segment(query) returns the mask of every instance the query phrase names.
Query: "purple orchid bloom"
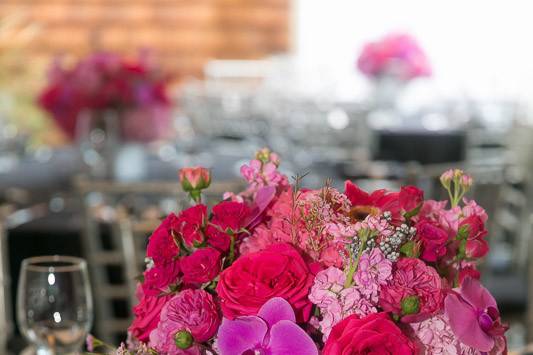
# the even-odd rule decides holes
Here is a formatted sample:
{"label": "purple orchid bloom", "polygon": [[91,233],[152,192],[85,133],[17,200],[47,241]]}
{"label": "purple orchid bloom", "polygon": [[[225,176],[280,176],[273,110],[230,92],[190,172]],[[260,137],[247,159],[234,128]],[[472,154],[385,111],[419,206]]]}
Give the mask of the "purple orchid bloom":
{"label": "purple orchid bloom", "polygon": [[449,319],[451,329],[460,341],[465,344],[482,352],[489,352],[494,348],[497,338],[503,336],[508,327],[501,323],[499,311],[495,300],[488,290],[482,286],[478,280],[468,277],[464,279],[459,291],[448,294],[445,300],[445,312]]}
{"label": "purple orchid bloom", "polygon": [[274,198],[276,194],[276,188],[273,186],[266,186],[259,189],[256,194],[255,200],[251,207],[251,212],[247,219],[245,223],[245,227],[250,228],[254,227],[261,222],[261,216],[266,209]]}
{"label": "purple orchid bloom", "polygon": [[259,354],[264,355],[318,355],[318,349],[313,341],[306,332],[295,323],[295,315],[293,309],[287,301],[279,297],[275,297],[266,302],[259,311],[257,316],[247,316],[239,317],[234,320],[224,319],[218,331],[217,347],[221,355]]}

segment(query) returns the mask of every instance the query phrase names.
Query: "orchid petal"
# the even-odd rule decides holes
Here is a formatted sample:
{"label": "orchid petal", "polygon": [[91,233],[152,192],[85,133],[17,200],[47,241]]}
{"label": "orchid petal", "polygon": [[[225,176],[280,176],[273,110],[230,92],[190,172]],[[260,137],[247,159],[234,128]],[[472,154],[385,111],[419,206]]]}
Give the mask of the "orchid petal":
{"label": "orchid petal", "polygon": [[254,203],[252,207],[252,211],[244,224],[245,227],[251,228],[260,222],[259,218],[264,211],[268,206],[273,199],[276,193],[276,188],[273,186],[266,186],[261,188],[257,191],[256,196]]}
{"label": "orchid petal", "polygon": [[271,327],[269,349],[271,355],[284,355],[288,354],[295,355],[318,355],[318,350],[314,342],[306,332],[295,323],[288,320],[281,320]]}
{"label": "orchid petal", "polygon": [[470,277],[466,277],[463,281],[461,285],[460,293],[462,297],[476,309],[482,311],[489,307],[493,307],[497,309],[497,304],[495,300],[488,290],[480,284],[479,280]]}
{"label": "orchid petal", "polygon": [[274,297],[267,301],[260,309],[258,313],[258,316],[265,320],[270,327],[282,320],[287,320],[295,323],[296,321],[295,315],[292,307],[285,299],[278,297]]}
{"label": "orchid petal", "polygon": [[217,346],[221,355],[232,355],[241,354],[248,350],[261,347],[268,330],[268,326],[261,318],[254,316],[246,316],[233,320],[224,319],[218,331]]}
{"label": "orchid petal", "polygon": [[467,303],[461,300],[460,297],[454,294],[449,294],[445,300],[445,312],[449,319],[449,323],[452,330],[459,340],[463,343],[480,351],[489,352],[494,346],[494,339],[483,331],[480,327],[476,310]]}

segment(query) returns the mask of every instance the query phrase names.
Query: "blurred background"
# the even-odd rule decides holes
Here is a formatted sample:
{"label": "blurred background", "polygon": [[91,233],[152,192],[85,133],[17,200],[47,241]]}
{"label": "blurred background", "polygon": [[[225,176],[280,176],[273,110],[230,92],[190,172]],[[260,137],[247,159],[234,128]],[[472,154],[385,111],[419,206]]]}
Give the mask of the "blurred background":
{"label": "blurred background", "polygon": [[526,0],[428,2],[421,0],[384,1],[306,0],[0,0],[0,308],[0,346],[16,354],[25,346],[14,321],[15,291],[21,259],[34,255],[61,254],[87,257],[95,296],[95,334],[114,343],[124,338],[134,303],[135,277],[141,273],[146,238],[162,216],[187,205],[178,185],[177,170],[183,166],[202,165],[211,168],[216,182],[209,191],[208,200],[242,188],[238,168],[260,148],[267,146],[282,156],[281,170],[290,175],[307,173],[303,185],[318,188],[328,177],[340,189],[347,178],[367,189],[391,188],[410,183],[425,189],[427,198],[444,198],[437,177],[450,166],[464,169],[476,179],[471,196],[488,211],[491,252],[482,266],[484,282],[498,300],[504,318],[512,323],[508,347],[517,350],[533,339],[533,304],[528,289],[533,292],[532,272],[533,180],[533,47],[529,46],[533,5]]}

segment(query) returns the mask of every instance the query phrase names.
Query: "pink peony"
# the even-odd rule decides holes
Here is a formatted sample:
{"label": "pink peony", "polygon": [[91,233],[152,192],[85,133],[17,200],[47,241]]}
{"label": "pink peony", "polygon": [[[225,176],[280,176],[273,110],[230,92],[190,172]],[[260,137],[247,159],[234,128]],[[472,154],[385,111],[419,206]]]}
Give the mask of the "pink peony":
{"label": "pink peony", "polygon": [[377,301],[379,288],[387,283],[390,279],[392,275],[392,262],[386,258],[378,248],[375,248],[370,251],[365,251],[360,258],[357,271],[354,278],[358,286],[360,292],[372,300]]}
{"label": "pink peony", "polygon": [[176,352],[176,346],[174,338],[177,332],[182,331],[190,332],[195,343],[202,343],[212,338],[216,333],[221,321],[217,306],[214,301],[212,296],[203,290],[195,290],[187,289],[179,293],[168,301],[162,309],[159,322],[156,329],[150,333],[150,345],[160,352],[166,354],[171,354]]}
{"label": "pink peony", "polygon": [[179,253],[179,247],[172,234],[171,229],[177,218],[173,213],[172,213],[167,216],[149,238],[147,249],[147,256],[153,259],[155,264],[163,264],[173,262],[177,257]]}
{"label": "pink peony", "polygon": [[382,286],[379,301],[381,306],[385,311],[390,312],[400,317],[403,322],[409,323],[422,321],[437,313],[441,309],[443,299],[442,282],[438,274],[435,269],[425,264],[422,260],[414,258],[402,258],[396,264],[396,269],[393,274],[392,280],[386,285]]}

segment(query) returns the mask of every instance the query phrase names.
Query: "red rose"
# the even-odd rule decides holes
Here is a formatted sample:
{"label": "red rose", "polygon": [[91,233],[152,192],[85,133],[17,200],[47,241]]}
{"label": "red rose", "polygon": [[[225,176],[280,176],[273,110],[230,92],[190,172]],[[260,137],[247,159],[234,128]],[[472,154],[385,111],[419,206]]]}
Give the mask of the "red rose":
{"label": "red rose", "polygon": [[484,256],[488,253],[489,249],[488,243],[484,239],[488,232],[485,228],[484,222],[479,216],[475,215],[471,215],[460,222],[459,227],[468,226],[468,235],[465,247],[465,252],[467,257],[472,258],[480,258]]}
{"label": "red rose", "polygon": [[167,216],[150,237],[147,248],[147,256],[152,258],[155,264],[163,264],[173,262],[179,253],[179,248],[171,233],[171,225],[175,224],[176,216],[172,213]]}
{"label": "red rose", "polygon": [[328,338],[322,353],[324,355],[337,355],[378,354],[384,354],[407,355],[417,353],[416,347],[389,318],[386,313],[375,313],[362,318],[354,314],[341,321],[341,322],[334,326]]}
{"label": "red rose", "polygon": [[275,244],[262,251],[245,255],[236,260],[232,265],[221,273],[219,282],[216,289],[221,301],[222,312],[226,318],[233,319],[238,316],[256,315],[260,307],[267,301],[273,297],[281,297],[288,301],[295,311],[298,323],[309,319],[312,304],[308,299],[308,294],[314,278],[308,266],[295,248],[288,244]]}
{"label": "red rose", "polygon": [[402,186],[399,195],[399,201],[400,207],[403,211],[408,212],[412,211],[418,207],[423,203],[424,195],[423,191],[414,186]]}
{"label": "red rose", "polygon": [[181,265],[183,273],[183,282],[188,283],[204,283],[212,280],[220,273],[221,267],[221,253],[213,248],[203,248],[195,251],[192,255],[181,258]]}
{"label": "red rose", "polygon": [[222,251],[227,251],[230,246],[230,235],[235,235],[236,238],[245,225],[250,212],[250,210],[246,204],[238,202],[228,201],[223,201],[212,208],[213,217],[207,230],[209,243],[214,247]]}
{"label": "red rose", "polygon": [[204,236],[202,230],[203,226],[205,225],[207,213],[207,206],[202,204],[198,204],[181,212],[173,222],[171,227],[182,240],[187,247],[192,247],[196,244],[201,244],[204,240]]}
{"label": "red rose", "polygon": [[144,294],[151,296],[156,296],[167,290],[169,285],[176,282],[180,271],[180,265],[178,261],[174,261],[166,264],[156,265],[150,269],[144,272],[144,280],[142,286]]}
{"label": "red rose", "polygon": [[421,257],[424,260],[430,262],[435,262],[439,258],[446,254],[446,243],[448,240],[448,233],[438,225],[438,224],[427,219],[422,219],[416,224],[417,236],[421,240],[423,251]]}
{"label": "red rose", "polygon": [[156,328],[160,318],[160,314],[163,307],[172,296],[152,296],[144,295],[138,304],[133,309],[135,317],[128,330],[138,341],[147,342],[151,331]]}

